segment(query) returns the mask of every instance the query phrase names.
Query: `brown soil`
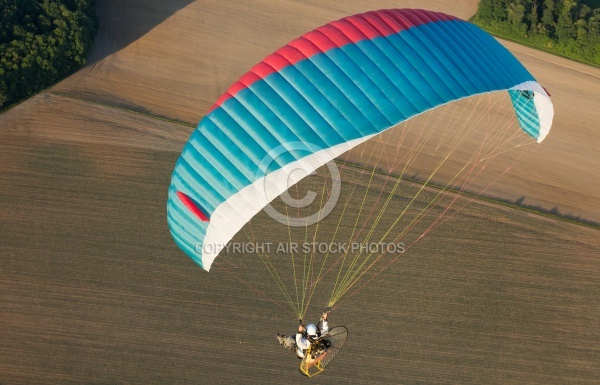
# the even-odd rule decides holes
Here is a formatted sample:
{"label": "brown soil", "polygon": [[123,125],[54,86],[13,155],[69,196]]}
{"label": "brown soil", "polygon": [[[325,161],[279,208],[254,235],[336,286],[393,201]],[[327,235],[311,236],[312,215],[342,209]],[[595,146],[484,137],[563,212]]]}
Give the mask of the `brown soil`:
{"label": "brown soil", "polygon": [[[0,257],[0,385],[34,383],[223,383],[288,383],[300,380],[296,358],[276,344],[275,331],[290,332],[297,322],[271,301],[285,306],[268,275],[251,256],[224,256],[236,268],[203,272],[175,246],[168,232],[165,203],[171,171],[192,127],[152,116],[195,124],[218,96],[253,64],[289,40],[332,19],[373,8],[373,2],[307,1],[120,1],[98,1],[102,25],[89,66],[53,88],[0,115]],[[599,231],[479,201],[423,239],[354,296],[341,303],[332,314],[332,324],[345,324],[350,330],[348,344],[327,371],[313,380],[325,383],[490,383],[505,384],[596,383],[600,375],[600,252]],[[526,195],[526,201],[599,220],[597,137],[599,70],[506,43],[552,93],[556,109],[555,130],[515,175],[503,183],[508,198]],[[389,1],[376,3],[378,8],[415,6],[440,10],[467,18],[475,12],[477,1]],[[274,224],[262,214],[253,223],[254,229],[274,234]],[[238,277],[263,292],[259,295],[239,281]],[[306,319],[317,317],[316,304]]]}

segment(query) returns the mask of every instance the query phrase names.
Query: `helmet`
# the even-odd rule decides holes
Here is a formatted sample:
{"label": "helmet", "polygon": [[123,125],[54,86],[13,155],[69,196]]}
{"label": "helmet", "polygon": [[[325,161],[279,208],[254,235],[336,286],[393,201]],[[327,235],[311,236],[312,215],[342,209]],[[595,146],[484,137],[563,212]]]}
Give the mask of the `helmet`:
{"label": "helmet", "polygon": [[317,338],[317,328],[314,324],[310,324],[308,325],[307,326],[306,331],[309,337]]}

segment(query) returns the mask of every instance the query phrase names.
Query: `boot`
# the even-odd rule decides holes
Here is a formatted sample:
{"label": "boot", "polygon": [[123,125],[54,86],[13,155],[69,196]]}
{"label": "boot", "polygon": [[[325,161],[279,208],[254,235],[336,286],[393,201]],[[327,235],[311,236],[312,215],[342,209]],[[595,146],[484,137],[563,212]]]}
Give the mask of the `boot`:
{"label": "boot", "polygon": [[284,344],[284,343],[286,336],[284,335],[279,334],[281,333],[277,333],[277,338],[280,345]]}

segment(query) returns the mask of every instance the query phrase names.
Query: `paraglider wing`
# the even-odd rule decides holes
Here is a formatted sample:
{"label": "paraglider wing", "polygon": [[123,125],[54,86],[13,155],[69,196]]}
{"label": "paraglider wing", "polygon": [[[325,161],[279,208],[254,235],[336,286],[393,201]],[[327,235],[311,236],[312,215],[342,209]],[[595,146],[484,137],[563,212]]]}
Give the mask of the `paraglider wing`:
{"label": "paraglider wing", "polygon": [[478,94],[502,90],[509,92],[521,128],[537,141],[542,141],[549,131],[553,115],[553,108],[548,94],[516,58],[488,34],[472,24],[442,13],[410,9],[375,11],[343,18],[316,29],[282,47],[251,69],[222,96],[201,121],[185,146],[174,170],[168,198],[168,222],[174,240],[194,261],[207,270],[222,249],[241,228],[269,202],[291,186],[287,177],[291,170],[302,168],[307,174],[368,139],[397,124],[440,105]]}

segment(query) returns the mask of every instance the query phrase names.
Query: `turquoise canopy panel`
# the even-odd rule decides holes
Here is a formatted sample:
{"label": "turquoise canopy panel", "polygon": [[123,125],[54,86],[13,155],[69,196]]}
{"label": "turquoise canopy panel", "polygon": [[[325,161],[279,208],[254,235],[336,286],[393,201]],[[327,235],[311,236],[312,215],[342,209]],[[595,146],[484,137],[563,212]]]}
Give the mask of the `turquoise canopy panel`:
{"label": "turquoise canopy panel", "polygon": [[267,57],[231,86],[203,118],[185,146],[173,172],[167,207],[168,223],[174,240],[185,253],[206,270],[231,238],[261,209],[290,186],[288,179],[291,170],[302,168],[307,174],[361,143],[395,125],[440,105],[479,94],[503,90],[508,90],[521,128],[535,140],[542,141],[549,131],[554,114],[549,95],[518,60],[491,36],[470,23],[442,13],[412,9],[395,9],[369,12],[348,17],[326,24],[294,40]]}

